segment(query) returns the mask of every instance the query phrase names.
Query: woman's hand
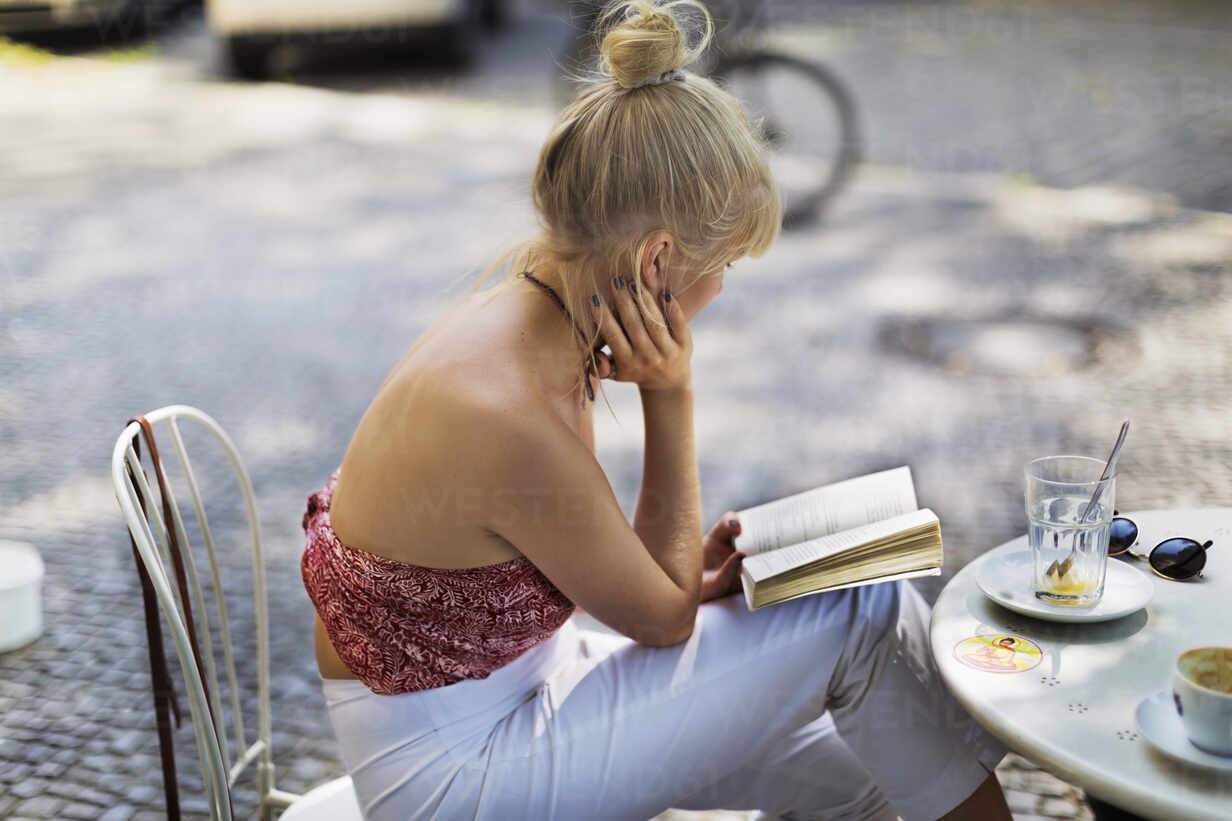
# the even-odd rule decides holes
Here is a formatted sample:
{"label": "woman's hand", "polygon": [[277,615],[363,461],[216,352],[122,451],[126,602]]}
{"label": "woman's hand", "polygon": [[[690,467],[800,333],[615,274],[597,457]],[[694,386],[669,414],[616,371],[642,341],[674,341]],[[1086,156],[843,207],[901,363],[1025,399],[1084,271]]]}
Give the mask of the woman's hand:
{"label": "woman's hand", "polygon": [[599,326],[600,334],[611,351],[610,355],[596,354],[599,376],[617,381],[634,382],[644,390],[669,390],[691,386],[691,360],[693,343],[682,309],[666,288],[661,298],[654,298],[643,289],[634,294],[633,287],[622,276],[613,279],[612,306],[597,296],[592,299],[591,312]]}
{"label": "woman's hand", "polygon": [[703,546],[703,576],[700,601],[704,602],[740,591],[741,587],[739,576],[741,561],[747,554],[735,550],[731,539],[741,531],[737,515],[729,510],[711,529],[705,538]]}

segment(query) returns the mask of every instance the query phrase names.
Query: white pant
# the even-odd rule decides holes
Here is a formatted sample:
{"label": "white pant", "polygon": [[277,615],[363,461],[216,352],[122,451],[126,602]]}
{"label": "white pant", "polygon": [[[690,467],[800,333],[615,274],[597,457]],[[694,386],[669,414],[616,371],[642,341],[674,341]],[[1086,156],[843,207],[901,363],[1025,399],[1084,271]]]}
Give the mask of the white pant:
{"label": "white pant", "polygon": [[483,679],[463,680],[448,686],[392,696],[374,694],[357,680],[322,679],[323,691],[342,757],[368,821],[465,818],[540,821],[591,819],[647,819],[666,809],[754,809],[791,818],[935,820],[965,800],[997,765],[1007,749],[971,719],[941,682],[928,643],[929,606],[909,582],[897,581],[807,596],[750,612],[739,594],[702,604],[690,639],[669,647],[642,646],[625,637],[579,628],[572,619],[549,639]]}

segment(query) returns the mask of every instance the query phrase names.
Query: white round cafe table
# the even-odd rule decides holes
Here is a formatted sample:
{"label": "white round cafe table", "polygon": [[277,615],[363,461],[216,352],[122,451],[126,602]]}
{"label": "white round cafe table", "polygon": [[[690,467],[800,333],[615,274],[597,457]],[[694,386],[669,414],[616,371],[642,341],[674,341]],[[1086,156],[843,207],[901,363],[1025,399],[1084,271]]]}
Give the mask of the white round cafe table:
{"label": "white round cafe table", "polygon": [[[1010,748],[1064,780],[1078,785],[1097,798],[1150,819],[1232,820],[1232,773],[1183,762],[1157,750],[1138,730],[1134,713],[1141,700],[1161,691],[1170,691],[1174,659],[1185,649],[1209,644],[1232,645],[1232,508],[1121,512],[1140,526],[1138,553],[1173,535],[1212,541],[1202,579],[1189,582],[1168,581],[1152,573],[1144,560],[1111,558],[1141,569],[1154,583],[1154,596],[1144,609],[1111,621],[1080,624],[1043,621],[1005,609],[985,596],[975,581],[980,563],[989,558],[987,554],[971,562],[951,579],[934,605],[930,629],[932,650],[945,683],[972,716]],[[1041,662],[1032,669],[1011,673],[990,672],[968,666],[955,658],[955,646],[966,638],[1003,632],[1029,638],[1042,648]],[[1029,550],[1025,534],[1009,543]]]}

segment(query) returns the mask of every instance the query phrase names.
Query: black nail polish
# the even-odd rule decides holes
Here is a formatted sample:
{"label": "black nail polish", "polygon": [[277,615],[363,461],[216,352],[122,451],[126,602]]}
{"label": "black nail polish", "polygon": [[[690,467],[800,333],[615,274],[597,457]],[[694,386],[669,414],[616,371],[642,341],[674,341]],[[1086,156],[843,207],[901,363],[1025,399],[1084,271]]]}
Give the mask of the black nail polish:
{"label": "black nail polish", "polygon": [[622,289],[623,287],[623,277],[618,275],[615,279],[615,286],[617,290]]}
{"label": "black nail polish", "polygon": [[738,520],[732,519],[728,521],[729,526],[735,528],[739,528],[740,526]]}
{"label": "black nail polish", "polygon": [[631,293],[635,295],[638,293],[637,286],[636,282],[630,281],[629,286]]}
{"label": "black nail polish", "polygon": [[592,302],[594,306],[598,307],[600,304],[600,297],[596,294],[592,294]]}
{"label": "black nail polish", "polygon": [[665,289],[665,301],[669,303],[672,299],[672,295],[671,297],[670,291]]}

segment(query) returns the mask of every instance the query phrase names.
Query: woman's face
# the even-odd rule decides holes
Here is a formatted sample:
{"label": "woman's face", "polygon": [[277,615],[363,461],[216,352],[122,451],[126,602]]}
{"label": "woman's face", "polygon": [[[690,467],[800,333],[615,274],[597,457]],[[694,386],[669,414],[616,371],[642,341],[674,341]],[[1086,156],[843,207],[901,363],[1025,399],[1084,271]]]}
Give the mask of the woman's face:
{"label": "woman's face", "polygon": [[697,277],[691,284],[679,292],[673,291],[672,295],[674,300],[679,299],[681,307],[688,323],[722,290],[725,266],[716,272],[711,273]]}

